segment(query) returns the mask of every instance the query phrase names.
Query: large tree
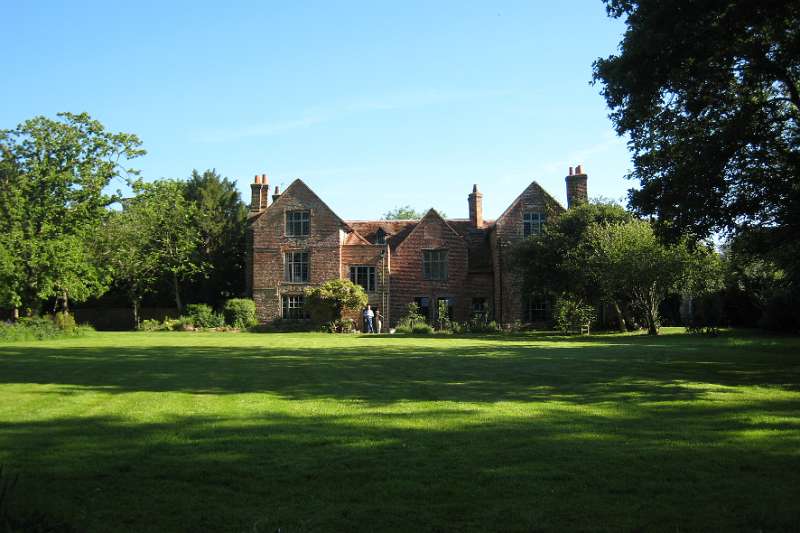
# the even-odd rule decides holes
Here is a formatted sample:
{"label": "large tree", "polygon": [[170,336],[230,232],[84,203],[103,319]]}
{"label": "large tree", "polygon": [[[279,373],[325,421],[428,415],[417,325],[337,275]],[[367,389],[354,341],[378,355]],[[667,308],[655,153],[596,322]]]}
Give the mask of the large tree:
{"label": "large tree", "polygon": [[146,232],[146,245],[140,250],[151,257],[146,261],[155,265],[159,276],[171,284],[176,307],[180,313],[183,309],[182,284],[192,279],[206,270],[208,264],[195,252],[202,243],[200,229],[196,226],[197,208],[194,203],[186,199],[185,182],[165,179],[151,182],[137,181],[133,183],[134,196],[124,202],[123,209],[131,213],[129,217],[123,220],[133,224],[133,229],[139,228],[142,232]]}
{"label": "large tree", "polygon": [[560,215],[549,218],[541,233],[516,244],[512,252],[512,264],[522,277],[525,294],[548,294],[551,298],[567,293],[587,301],[596,301],[602,299],[608,302],[616,312],[620,328],[625,330],[625,320],[623,316],[624,298],[611,292],[600,292],[596,282],[588,278],[583,264],[575,257],[574,252],[585,239],[587,231],[592,225],[618,223],[632,221],[633,215],[621,206],[607,201],[593,202],[571,208]]}
{"label": "large tree", "polygon": [[655,216],[659,232],[676,240],[685,232],[701,238],[715,231],[746,232],[758,227],[763,250],[776,251],[798,275],[800,240],[800,0],[773,1],[723,0],[704,2],[677,0],[606,0],[608,15],[626,20],[627,28],[617,54],[595,61],[594,80],[600,83],[618,133],[629,137],[635,165],[629,177],[639,181],[641,188],[630,193],[631,206],[641,214]]}
{"label": "large tree", "polygon": [[207,170],[201,173],[194,169],[185,187],[185,197],[196,206],[193,223],[200,232],[200,244],[196,251],[197,261],[209,265],[206,273],[191,284],[195,300],[218,305],[225,299],[240,295],[244,289],[245,234],[247,214],[247,208],[241,198],[235,182],[222,177],[214,170]]}
{"label": "large tree", "polygon": [[80,301],[102,293],[107,287],[105,268],[97,259],[95,237],[113,198],[104,192],[114,178],[126,178],[137,171],[124,168],[129,160],[144,154],[139,139],[133,134],[107,132],[102,125],[87,114],[59,113],[57,120],[39,116],[24,122],[12,130],[0,130],[0,263],[0,305],[14,308],[25,307],[38,311],[42,301],[54,297],[62,301],[65,309],[70,299]]}
{"label": "large tree", "polygon": [[718,257],[712,249],[701,245],[693,248],[686,242],[666,245],[659,241],[648,221],[633,220],[629,222],[593,224],[586,231],[583,240],[572,254],[575,262],[581,264],[585,282],[594,284],[601,293],[610,298],[626,296],[644,318],[649,334],[656,335],[660,327],[659,306],[669,294],[680,293],[691,295],[718,289],[722,274]]}

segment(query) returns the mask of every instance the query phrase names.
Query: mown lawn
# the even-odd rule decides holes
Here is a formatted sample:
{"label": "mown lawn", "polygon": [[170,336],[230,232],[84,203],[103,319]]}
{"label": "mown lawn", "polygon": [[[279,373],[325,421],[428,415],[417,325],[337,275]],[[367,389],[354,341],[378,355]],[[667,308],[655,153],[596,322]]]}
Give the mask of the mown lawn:
{"label": "mown lawn", "polygon": [[36,510],[86,531],[475,531],[498,530],[721,531],[800,530],[800,340],[743,333],[711,338],[684,335],[675,329],[660,337],[607,335],[568,339],[538,335],[473,338],[423,338],[298,334],[106,333],[59,341],[0,345],[0,464],[21,476],[10,503],[14,514]]}

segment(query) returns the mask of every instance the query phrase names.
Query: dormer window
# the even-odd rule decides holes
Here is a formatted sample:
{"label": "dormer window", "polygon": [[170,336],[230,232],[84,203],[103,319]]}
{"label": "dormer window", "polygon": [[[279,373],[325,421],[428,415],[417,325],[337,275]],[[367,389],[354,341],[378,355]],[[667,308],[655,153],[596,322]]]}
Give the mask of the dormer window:
{"label": "dormer window", "polygon": [[386,243],[386,232],[381,228],[379,228],[376,233],[375,240],[375,244],[379,244],[382,245]]}
{"label": "dormer window", "polygon": [[309,235],[309,210],[295,210],[286,212],[286,217],[285,232],[286,236],[297,237],[304,237]]}
{"label": "dormer window", "polygon": [[523,216],[523,237],[529,237],[534,235],[538,235],[541,233],[545,218],[543,213],[537,212],[526,212]]}

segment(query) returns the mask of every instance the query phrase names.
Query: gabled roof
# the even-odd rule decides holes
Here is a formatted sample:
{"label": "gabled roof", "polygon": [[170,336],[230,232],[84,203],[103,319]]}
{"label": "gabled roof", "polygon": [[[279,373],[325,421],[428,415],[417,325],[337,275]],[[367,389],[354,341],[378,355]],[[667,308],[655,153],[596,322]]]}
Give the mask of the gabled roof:
{"label": "gabled roof", "polygon": [[[304,193],[309,195],[326,209],[348,233],[354,233],[354,229],[337,214],[301,179],[297,178],[291,182],[289,186],[281,193],[277,200],[268,205],[268,207],[256,214],[252,215],[248,218],[248,223],[253,223],[262,215],[266,212],[273,209],[276,205],[280,205],[286,201],[285,199],[297,190],[303,191]],[[356,232],[356,238],[365,244],[369,244],[369,242]]]}
{"label": "gabled roof", "polygon": [[447,222],[446,220],[441,217],[435,209],[431,208],[427,212],[423,217],[417,224],[413,226],[409,232],[404,236],[402,241],[394,244],[394,248],[398,247],[411,235],[427,220],[432,219],[436,220],[440,222],[455,235],[460,237],[459,233],[454,230]]}
{"label": "gabled roof", "polygon": [[563,211],[566,209],[559,202],[534,180],[525,188],[509,206],[496,220],[495,222],[500,221],[518,205],[525,194],[534,189],[541,193],[545,199],[551,202]]}

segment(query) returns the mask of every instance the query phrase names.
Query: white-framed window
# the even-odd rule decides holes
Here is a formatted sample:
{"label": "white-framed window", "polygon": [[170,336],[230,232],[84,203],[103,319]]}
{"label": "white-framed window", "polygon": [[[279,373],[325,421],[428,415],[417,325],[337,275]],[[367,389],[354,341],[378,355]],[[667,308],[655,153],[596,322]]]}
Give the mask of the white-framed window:
{"label": "white-framed window", "polygon": [[301,319],[308,318],[304,305],[305,304],[304,295],[282,295],[282,307],[283,311],[282,316],[286,319]]}
{"label": "white-framed window", "polygon": [[361,285],[366,292],[374,292],[376,289],[376,283],[375,266],[366,266],[358,265],[350,267],[350,280],[355,284]]}
{"label": "white-framed window", "polygon": [[523,215],[523,237],[527,237],[540,234],[545,220],[544,214],[539,212],[525,212]]}
{"label": "white-framed window", "polygon": [[447,279],[448,273],[448,254],[447,250],[439,249],[441,250],[423,250],[423,277],[427,280],[443,280]]}
{"label": "white-framed window", "polygon": [[288,282],[300,283],[309,281],[309,255],[307,251],[294,251],[285,253],[285,274],[284,279]]}
{"label": "white-framed window", "polygon": [[293,210],[291,211],[286,211],[285,233],[287,236],[298,237],[308,236],[310,228],[310,214],[308,210]]}

